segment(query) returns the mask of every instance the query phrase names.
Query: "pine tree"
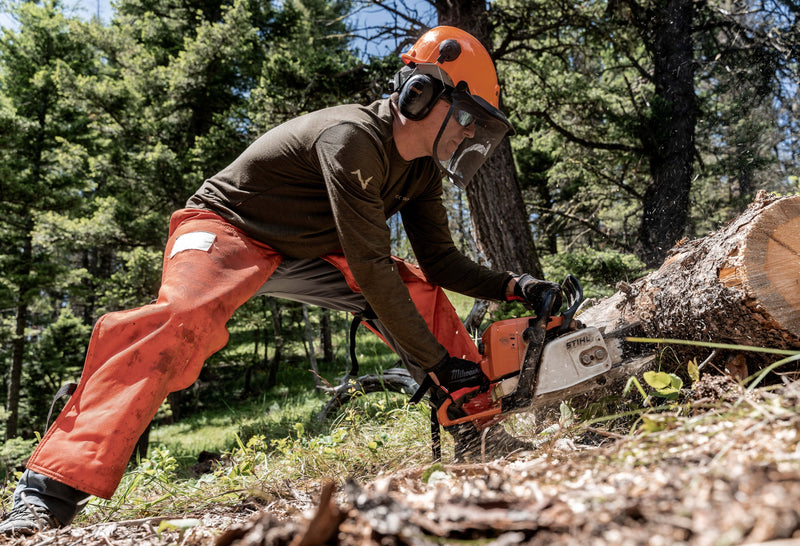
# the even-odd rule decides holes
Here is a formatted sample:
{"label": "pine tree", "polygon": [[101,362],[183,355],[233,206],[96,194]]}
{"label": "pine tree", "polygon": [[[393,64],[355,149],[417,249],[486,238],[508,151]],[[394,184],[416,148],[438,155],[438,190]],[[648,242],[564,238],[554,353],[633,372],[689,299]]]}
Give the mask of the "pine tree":
{"label": "pine tree", "polygon": [[52,249],[35,240],[40,215],[53,211],[68,211],[78,206],[83,192],[87,190],[87,148],[91,143],[87,114],[64,97],[62,82],[74,72],[83,70],[92,59],[84,43],[71,33],[58,0],[47,0],[40,5],[30,2],[16,5],[13,12],[18,22],[18,30],[4,29],[0,47],[0,92],[2,96],[0,115],[0,162],[3,166],[0,200],[4,213],[0,218],[0,260],[4,289],[3,294],[14,314],[10,335],[10,359],[1,362],[8,374],[6,401],[7,412],[6,439],[16,437],[18,430],[21,379],[29,340],[42,325],[55,318],[43,296],[64,268],[52,259]]}

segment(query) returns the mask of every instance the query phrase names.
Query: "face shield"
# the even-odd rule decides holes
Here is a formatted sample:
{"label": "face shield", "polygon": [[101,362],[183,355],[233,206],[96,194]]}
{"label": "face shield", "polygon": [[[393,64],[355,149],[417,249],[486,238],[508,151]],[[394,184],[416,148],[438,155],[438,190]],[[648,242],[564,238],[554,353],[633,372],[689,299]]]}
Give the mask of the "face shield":
{"label": "face shield", "polygon": [[[464,189],[476,172],[500,143],[506,133],[514,134],[512,126],[503,113],[480,97],[471,95],[460,86],[441,97],[450,102],[450,107],[433,145],[433,156],[442,170],[452,182]],[[459,137],[463,136],[463,140],[449,157],[441,157],[440,150],[446,155],[446,146],[442,139],[450,136],[450,131],[456,130]]]}

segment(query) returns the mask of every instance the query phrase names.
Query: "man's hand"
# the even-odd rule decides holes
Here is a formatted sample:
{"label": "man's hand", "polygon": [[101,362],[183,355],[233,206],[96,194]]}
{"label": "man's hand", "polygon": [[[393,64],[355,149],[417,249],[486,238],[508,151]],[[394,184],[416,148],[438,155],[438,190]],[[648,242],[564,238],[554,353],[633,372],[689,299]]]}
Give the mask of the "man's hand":
{"label": "man's hand", "polygon": [[519,276],[514,277],[511,282],[517,281],[513,287],[513,295],[508,298],[509,301],[522,301],[531,305],[535,311],[541,308],[545,294],[552,291],[555,295],[555,299],[553,303],[552,312],[555,313],[560,309],[563,300],[561,286],[556,283],[537,279],[528,274],[524,274]]}
{"label": "man's hand", "polygon": [[450,394],[465,388],[487,388],[489,384],[489,379],[483,372],[478,364],[472,361],[449,356],[447,356],[428,372],[435,384]]}

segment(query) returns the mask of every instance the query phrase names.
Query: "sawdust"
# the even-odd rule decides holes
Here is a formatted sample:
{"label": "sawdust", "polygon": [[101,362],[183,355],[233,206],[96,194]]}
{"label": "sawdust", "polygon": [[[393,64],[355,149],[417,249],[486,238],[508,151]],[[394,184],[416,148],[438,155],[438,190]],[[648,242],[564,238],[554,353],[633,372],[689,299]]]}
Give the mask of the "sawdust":
{"label": "sawdust", "polygon": [[423,482],[426,467],[412,468],[382,476],[367,484],[346,483],[324,491],[321,483],[308,486],[313,495],[271,503],[268,510],[253,511],[253,505],[243,501],[239,510],[211,510],[183,516],[198,518],[200,523],[186,530],[157,533],[158,519],[110,523],[48,532],[15,542],[21,545],[102,545],[115,544],[203,546],[309,544],[373,545],[396,544],[427,545],[473,542],[479,544],[706,545],[751,544],[800,537],[800,389],[795,382],[779,390],[746,396],[723,379],[710,381],[696,392],[700,404],[691,411],[658,413],[652,433],[608,434],[601,445],[584,443],[586,430],[560,435],[534,452],[483,464],[444,466]]}

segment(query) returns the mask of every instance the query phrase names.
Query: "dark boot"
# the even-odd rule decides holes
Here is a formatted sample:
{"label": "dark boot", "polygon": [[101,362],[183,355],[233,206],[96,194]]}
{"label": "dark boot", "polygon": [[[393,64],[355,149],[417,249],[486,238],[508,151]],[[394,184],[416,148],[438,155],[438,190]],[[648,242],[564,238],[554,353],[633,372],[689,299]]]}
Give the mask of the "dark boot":
{"label": "dark boot", "polygon": [[0,536],[24,536],[31,535],[37,532],[62,527],[62,524],[51,511],[44,507],[34,504],[19,504],[10,511],[7,516],[0,524]]}
{"label": "dark boot", "polygon": [[0,535],[12,536],[29,535],[40,531],[62,527],[69,524],[90,498],[89,495],[46,476],[26,469],[23,474],[13,496],[13,507],[0,524]]}
{"label": "dark boot", "polygon": [[522,440],[508,433],[500,422],[483,430],[478,430],[470,423],[444,427],[453,436],[455,444],[455,451],[454,462],[484,462],[505,457],[511,453],[533,449],[533,444]]}

